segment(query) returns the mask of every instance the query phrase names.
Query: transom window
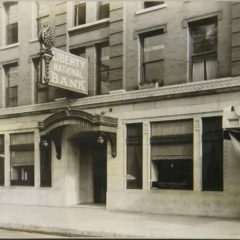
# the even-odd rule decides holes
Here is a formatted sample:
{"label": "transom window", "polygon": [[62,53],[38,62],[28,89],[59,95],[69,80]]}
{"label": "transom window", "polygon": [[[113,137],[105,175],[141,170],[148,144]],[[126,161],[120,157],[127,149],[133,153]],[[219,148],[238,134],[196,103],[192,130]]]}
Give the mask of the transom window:
{"label": "transom window", "polygon": [[142,49],[141,54],[142,70],[141,79],[140,85],[142,83],[154,83],[158,81],[159,85],[163,85],[164,67],[164,37],[163,33],[164,33],[163,29],[159,30],[157,30],[152,32],[148,32],[143,34],[139,34],[141,46]]}
{"label": "transom window", "polygon": [[200,81],[205,80],[212,79],[216,78],[217,74],[217,16],[212,18],[206,19],[190,23],[189,25],[190,29],[191,41],[191,48],[190,46],[191,54],[191,77],[192,81]]}

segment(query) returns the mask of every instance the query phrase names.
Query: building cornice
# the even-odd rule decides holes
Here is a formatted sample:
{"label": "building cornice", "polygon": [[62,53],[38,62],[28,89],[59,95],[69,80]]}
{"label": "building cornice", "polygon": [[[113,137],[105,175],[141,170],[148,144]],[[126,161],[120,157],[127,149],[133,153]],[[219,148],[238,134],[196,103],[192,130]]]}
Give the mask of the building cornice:
{"label": "building cornice", "polygon": [[173,85],[164,87],[140,90],[128,91],[125,92],[121,91],[117,91],[113,93],[104,95],[92,96],[79,99],[69,100],[65,100],[54,102],[24,106],[9,108],[0,109],[0,118],[27,116],[39,114],[55,112],[61,109],[69,107],[79,109],[86,109],[109,106],[109,107],[114,106],[125,104],[137,103],[153,101],[170,99],[177,98],[184,98],[202,95],[207,95],[233,91],[240,91],[240,77],[235,77],[233,78],[224,78],[220,79],[189,83]]}

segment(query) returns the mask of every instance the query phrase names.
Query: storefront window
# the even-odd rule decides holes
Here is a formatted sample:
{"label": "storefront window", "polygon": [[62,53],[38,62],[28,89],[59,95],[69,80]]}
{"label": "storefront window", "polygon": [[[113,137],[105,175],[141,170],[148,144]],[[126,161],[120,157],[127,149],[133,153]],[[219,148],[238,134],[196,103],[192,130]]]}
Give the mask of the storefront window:
{"label": "storefront window", "polygon": [[206,191],[223,191],[223,140],[222,121],[222,117],[210,117],[208,118],[203,118],[202,121],[203,128],[202,131],[202,158],[203,163],[202,170],[202,178],[203,180],[202,185],[202,189]]}
{"label": "storefront window", "polygon": [[11,175],[11,185],[18,185],[33,186],[34,184],[34,134],[32,133],[19,133],[17,134],[11,134],[10,137],[10,153]]}
{"label": "storefront window", "polygon": [[138,123],[134,124],[128,124],[127,127],[127,189],[142,189],[142,123]]}
{"label": "storefront window", "polygon": [[151,146],[152,188],[167,189],[193,189],[193,120],[179,120],[177,121],[155,122],[151,124]]}

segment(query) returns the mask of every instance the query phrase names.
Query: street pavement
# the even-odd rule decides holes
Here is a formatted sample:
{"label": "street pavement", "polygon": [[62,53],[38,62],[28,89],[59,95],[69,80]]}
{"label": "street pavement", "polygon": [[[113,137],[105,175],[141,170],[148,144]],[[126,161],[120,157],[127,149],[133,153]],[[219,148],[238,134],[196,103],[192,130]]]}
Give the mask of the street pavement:
{"label": "street pavement", "polygon": [[45,207],[8,204],[0,204],[0,227],[7,229],[24,230],[49,234],[61,235],[79,237],[96,237],[123,238],[127,237],[140,238],[162,238],[166,239],[170,238],[185,239],[193,238],[208,239],[240,239],[240,219],[211,218],[203,217],[197,217],[149,214],[125,212],[109,211],[104,208],[80,207]]}

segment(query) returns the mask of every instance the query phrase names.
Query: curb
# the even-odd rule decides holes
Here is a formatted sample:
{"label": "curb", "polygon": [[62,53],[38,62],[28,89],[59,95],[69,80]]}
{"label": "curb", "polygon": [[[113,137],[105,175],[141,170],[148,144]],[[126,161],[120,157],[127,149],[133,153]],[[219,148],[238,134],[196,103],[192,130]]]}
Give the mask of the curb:
{"label": "curb", "polygon": [[144,238],[143,236],[139,236],[127,235],[109,232],[101,231],[95,231],[89,230],[91,231],[85,230],[78,230],[69,228],[65,228],[51,227],[45,226],[29,225],[25,224],[7,223],[0,223],[0,229],[15,231],[20,231],[36,233],[52,235],[56,235],[64,237],[75,237],[92,238],[90,237],[97,238]]}

